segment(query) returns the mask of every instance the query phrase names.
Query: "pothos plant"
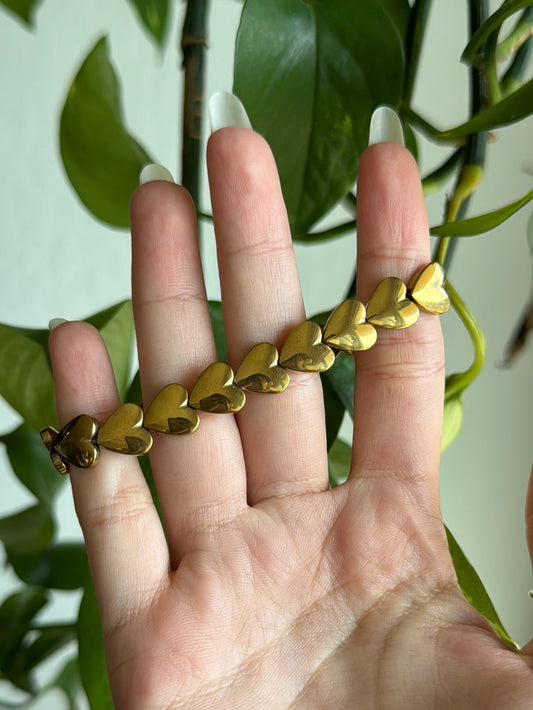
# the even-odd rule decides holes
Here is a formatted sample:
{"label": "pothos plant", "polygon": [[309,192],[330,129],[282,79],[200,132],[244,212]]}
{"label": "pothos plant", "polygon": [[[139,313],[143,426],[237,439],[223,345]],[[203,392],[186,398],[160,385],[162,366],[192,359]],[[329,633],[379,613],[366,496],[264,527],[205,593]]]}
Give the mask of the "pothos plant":
{"label": "pothos plant", "polygon": [[[426,193],[447,189],[444,222],[430,229],[437,238],[435,256],[453,276],[452,256],[460,238],[480,234],[496,227],[533,199],[532,191],[488,214],[465,217],[469,200],[482,178],[488,132],[533,114],[533,79],[525,77],[532,42],[533,0],[505,0],[493,14],[488,13],[486,0],[469,0],[469,40],[460,59],[469,66],[470,118],[463,124],[443,129],[433,126],[412,107],[412,96],[432,0],[245,0],[235,44],[234,92],[241,98],[255,128],[267,138],[276,158],[294,239],[312,245],[356,229],[357,207],[353,191],[359,158],[366,145],[370,115],[379,103],[396,107],[404,123],[408,146],[416,158],[419,141],[431,140],[447,146],[448,158],[422,181]],[[61,688],[71,709],[79,707],[80,690],[86,693],[91,708],[113,708],[105,671],[97,609],[83,544],[57,542],[54,501],[64,482],[51,464],[37,432],[43,424],[57,421],[47,343],[48,332],[0,324],[0,395],[21,417],[16,430],[0,435],[15,477],[33,494],[34,504],[0,520],[0,534],[7,562],[20,581],[19,589],[0,601],[0,678],[27,693],[27,699],[20,704],[3,703],[3,707],[26,707],[53,685]],[[119,80],[110,57],[110,40],[103,36],[89,51],[82,65],[75,72],[59,118],[60,151],[66,174],[83,204],[102,223],[128,229],[130,199],[142,167],[151,160],[148,150],[129,134],[124,123]],[[181,31],[184,75],[182,169],[181,181],[194,197],[200,221],[210,219],[208,209],[199,203],[199,187],[204,64],[209,58],[206,39],[209,0],[187,0]],[[353,415],[354,359],[340,353],[336,367],[322,375],[326,414],[331,486],[344,481],[350,460],[350,447],[337,436],[345,413]],[[139,377],[129,378],[134,330],[130,303],[125,301],[87,318],[102,334],[110,353],[122,399],[140,402]],[[462,395],[481,371],[484,355],[484,336],[461,296],[448,284],[452,304],[473,344],[474,361],[466,370],[447,376],[442,447],[447,448],[462,426]],[[449,531],[449,548],[465,597],[486,617],[506,642],[513,646],[479,578]],[[127,0],[152,39],[165,52],[170,0]],[[51,590],[84,590],[78,616],[49,626],[39,622],[39,614],[49,602]],[[74,639],[79,651],[45,687],[37,685],[35,669]],[[0,0],[8,10],[30,25],[39,0]],[[226,358],[220,303],[210,303],[219,359]],[[314,225],[340,203],[347,218],[327,230],[318,231]],[[531,314],[521,323],[510,358],[525,341]],[[142,466],[157,502],[148,460]],[[354,280],[346,285],[347,295],[354,291]]]}

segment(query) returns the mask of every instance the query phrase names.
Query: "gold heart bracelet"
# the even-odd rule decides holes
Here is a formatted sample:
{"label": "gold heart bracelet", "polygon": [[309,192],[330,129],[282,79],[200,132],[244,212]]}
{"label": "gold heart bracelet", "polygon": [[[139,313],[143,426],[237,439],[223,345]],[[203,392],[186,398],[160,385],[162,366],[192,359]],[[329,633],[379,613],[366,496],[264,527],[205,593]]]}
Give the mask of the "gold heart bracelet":
{"label": "gold heart bracelet", "polygon": [[165,386],[154,399],[144,414],[142,408],[134,404],[125,404],[111,414],[101,427],[92,417],[82,414],[69,421],[59,432],[49,426],[41,430],[41,438],[50,454],[53,465],[62,474],[68,474],[71,465],[81,468],[91,468],[99,462],[101,448],[119,453],[139,456],[149,452],[153,441],[152,434],[181,435],[192,433],[198,428],[200,421],[198,411],[218,414],[239,412],[245,404],[247,392],[264,393],[282,393],[289,384],[288,370],[304,372],[324,372],[334,365],[337,352],[344,351],[351,354],[372,348],[377,339],[377,328],[404,329],[416,324],[421,309],[431,314],[442,314],[450,309],[450,301],[444,287],[444,272],[439,263],[432,262],[416,274],[409,286],[396,277],[388,277],[376,287],[366,306],[355,298],[348,298],[332,312],[323,329],[313,321],[303,321],[290,332],[279,354],[273,344],[264,343],[257,344],[247,353],[235,374],[227,363],[213,362],[198,378],[189,395],[182,385],[175,383]]}

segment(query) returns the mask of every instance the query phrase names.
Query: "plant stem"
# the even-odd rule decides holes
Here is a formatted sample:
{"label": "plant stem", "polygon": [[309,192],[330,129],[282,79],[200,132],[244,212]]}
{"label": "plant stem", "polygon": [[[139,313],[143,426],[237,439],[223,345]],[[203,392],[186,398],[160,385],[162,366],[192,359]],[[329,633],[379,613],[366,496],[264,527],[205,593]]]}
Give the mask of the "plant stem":
{"label": "plant stem", "polygon": [[499,80],[497,72],[497,63],[496,54],[499,32],[499,28],[489,36],[486,42],[485,61],[485,72],[487,84],[487,89],[490,105],[494,105],[501,100],[501,92]]}
{"label": "plant stem", "polygon": [[511,63],[500,82],[502,97],[505,97],[520,87],[529,65],[529,62],[533,48],[533,36],[530,35],[527,39],[518,49]]}
{"label": "plant stem", "polygon": [[424,195],[432,194],[440,190],[448,179],[455,171],[459,164],[464,161],[465,147],[460,147],[453,152],[448,159],[426,176],[422,178],[422,184]]}
{"label": "plant stem", "polygon": [[187,6],[181,36],[181,47],[183,59],[184,77],[183,120],[182,160],[181,182],[190,193],[197,208],[199,204],[200,176],[201,133],[204,104],[204,78],[205,52],[207,45],[207,22],[210,0],[187,0]]}
{"label": "plant stem", "polygon": [[[483,176],[483,169],[482,165],[478,165],[472,160],[464,163],[460,173],[453,193],[447,203],[445,218],[445,222],[452,222],[462,218],[464,215],[471,195],[477,187]],[[451,256],[457,240],[451,240],[449,236],[444,236],[439,239],[436,251],[435,260],[439,261],[447,271],[449,267]],[[469,142],[469,146],[479,144],[474,140]],[[478,134],[473,134],[472,139],[477,138]]]}
{"label": "plant stem", "polygon": [[[469,136],[467,141],[463,166],[459,174],[453,194],[447,204],[446,215],[446,221],[452,221],[462,218],[466,213],[471,196],[481,180],[483,173],[487,140],[487,132],[479,132]],[[477,67],[473,66],[470,69],[470,93],[471,97],[470,112],[470,117],[474,117],[486,107],[487,101],[487,93],[483,76]],[[488,17],[488,0],[469,0],[470,38]],[[435,259],[441,263],[447,271],[459,240],[451,240],[448,236],[440,237],[436,250]]]}
{"label": "plant stem", "polygon": [[505,39],[501,41],[497,48],[497,62],[503,61],[514,52],[518,51],[525,42],[530,38],[533,33],[533,8],[529,7],[524,10],[515,26]]}
{"label": "plant stem", "polygon": [[416,78],[422,47],[426,32],[426,27],[431,7],[432,0],[416,0],[416,1],[410,12],[406,40],[406,75],[403,99],[405,104],[409,105],[413,95]]}
{"label": "plant stem", "polygon": [[431,124],[424,118],[404,102],[402,103],[401,112],[404,118],[406,118],[411,125],[436,142],[458,144],[465,144],[467,137],[442,138],[442,131]]}
{"label": "plant stem", "polygon": [[461,394],[479,375],[483,369],[485,358],[485,339],[482,331],[479,325],[465,303],[449,282],[447,280],[445,287],[449,295],[452,306],[458,315],[470,336],[474,349],[474,359],[472,365],[464,372],[459,374],[455,374],[447,378],[446,397],[447,399]]}
{"label": "plant stem", "polygon": [[[470,73],[471,91],[471,118],[482,111],[486,106],[487,100],[486,93],[486,89],[483,82],[483,77],[480,71],[476,68],[472,68]],[[487,18],[489,14],[488,7],[488,0],[469,0],[469,10],[470,36],[471,38]]]}

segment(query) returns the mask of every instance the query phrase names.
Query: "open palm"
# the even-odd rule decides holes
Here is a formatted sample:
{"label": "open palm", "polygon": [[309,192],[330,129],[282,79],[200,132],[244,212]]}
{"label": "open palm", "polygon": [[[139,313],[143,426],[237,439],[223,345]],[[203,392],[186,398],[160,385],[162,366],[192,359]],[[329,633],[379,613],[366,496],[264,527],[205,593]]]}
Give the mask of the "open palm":
{"label": "open palm", "polygon": [[[85,536],[101,614],[110,683],[116,708],[128,710],[193,710],[302,709],[533,708],[533,661],[527,648],[519,654],[507,648],[462,597],[456,582],[439,511],[438,476],[443,390],[443,351],[438,317],[425,315],[407,331],[380,331],[377,345],[357,355],[353,463],[347,483],[329,491],[322,392],[318,374],[291,373],[290,387],[281,395],[251,395],[239,415],[202,414],[199,430],[189,437],[157,437],[150,455],[165,524],[164,533],[137,461],[105,451],[95,470],[71,472],[76,507]],[[267,341],[280,346],[293,327],[305,318],[286,216],[272,156],[264,141],[250,130],[229,128],[214,132],[207,151],[229,362],[235,368],[254,344]],[[197,246],[194,208],[183,188],[159,180],[140,187],[132,201],[133,295],[144,402],[150,402],[167,383],[179,382],[188,388],[216,357]],[[407,279],[429,260],[428,230],[417,168],[406,150],[392,143],[369,147],[362,159],[358,179],[358,296],[364,303],[379,281],[392,275]],[[84,323],[67,323],[53,331],[51,345],[60,420],[85,412],[102,422],[119,404],[109,361],[97,332]]]}

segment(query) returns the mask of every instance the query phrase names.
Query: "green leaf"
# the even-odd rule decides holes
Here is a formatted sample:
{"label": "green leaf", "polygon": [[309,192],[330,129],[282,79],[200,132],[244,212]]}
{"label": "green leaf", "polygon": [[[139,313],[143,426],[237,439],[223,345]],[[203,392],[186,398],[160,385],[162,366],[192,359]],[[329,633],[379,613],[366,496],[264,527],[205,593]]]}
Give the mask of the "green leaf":
{"label": "green leaf", "polygon": [[26,702],[9,704],[5,702],[0,707],[7,709],[11,708],[26,709],[34,707],[36,701],[43,698],[52,688],[59,688],[65,694],[69,710],[81,710],[86,706],[79,703],[83,690],[79,674],[78,661],[77,657],[69,660],[54,679],[37,692],[32,693],[31,697]]}
{"label": "green leaf", "polygon": [[110,356],[120,396],[124,396],[127,390],[130,376],[134,339],[134,325],[131,301],[126,300],[85,319],[99,330],[105,343]]}
{"label": "green leaf", "polygon": [[209,309],[217,353],[217,359],[225,363],[228,359],[222,309],[222,304],[217,301],[209,301]]}
{"label": "green leaf", "polygon": [[[355,366],[354,358],[341,351],[337,357],[334,367],[321,374],[321,378],[323,391],[326,423],[327,445],[329,450],[336,440],[346,411],[353,419],[353,405]],[[323,313],[311,318],[316,322],[324,322]]]}
{"label": "green leaf", "polygon": [[401,37],[405,39],[408,29],[410,10],[410,6],[408,0],[378,0],[382,7],[386,10],[396,26]]}
{"label": "green leaf", "polygon": [[443,425],[441,441],[441,452],[444,452],[450,446],[460,433],[463,423],[463,404],[460,394],[444,400]]}
{"label": "green leaf", "polygon": [[437,226],[431,227],[430,232],[435,235],[442,236],[457,236],[464,237],[478,235],[489,231],[500,225],[533,199],[533,190],[530,190],[526,195],[512,203],[497,210],[479,216],[446,223]]}
{"label": "green leaf", "polygon": [[66,590],[73,590],[85,586],[90,576],[85,548],[82,543],[59,543],[48,547],[38,554],[20,554],[8,550],[8,560],[18,577],[27,584],[38,585],[46,588]]}
{"label": "green leaf", "polygon": [[477,30],[471,38],[464,50],[461,59],[464,62],[470,64],[474,61],[477,51],[488,37],[501,26],[506,19],[521,9],[533,5],[533,0],[506,0]]}
{"label": "green leaf", "polygon": [[125,397],[125,402],[133,403],[142,406],[143,399],[142,394],[140,378],[140,373],[138,369],[128,389],[127,393]]}
{"label": "green leaf", "polygon": [[[34,617],[48,602],[49,597],[47,592],[41,588],[27,586],[5,598],[0,606],[0,637],[4,639],[9,630],[21,625],[27,625]],[[0,654],[4,654],[4,643],[0,644]]]}
{"label": "green leaf", "polygon": [[355,362],[354,357],[344,352],[340,352],[336,359],[334,367],[322,374],[322,379],[328,381],[352,419],[353,419],[354,403]]}
{"label": "green leaf", "polygon": [[[49,330],[20,328],[0,323],[0,394],[23,418],[30,427],[38,431],[45,425],[57,426],[53,381],[48,352]],[[108,348],[121,394],[125,391],[129,376],[133,339],[133,321],[130,302],[124,301],[86,319],[99,329]]]}
{"label": "green leaf", "polygon": [[79,670],[78,658],[76,657],[68,661],[54,680],[50,683],[49,688],[58,687],[64,692],[69,704],[69,710],[80,710],[78,699],[81,692],[82,688]]}
{"label": "green leaf", "polygon": [[26,421],[29,426],[37,430],[47,424],[57,426],[53,383],[47,348],[48,332],[44,330],[33,330],[0,324],[0,394]]}
{"label": "green leaf", "polygon": [[446,532],[450,554],[454,565],[459,585],[466,599],[478,612],[484,616],[498,634],[500,638],[514,648],[518,649],[517,645],[511,638],[505,629],[480,578],[449,530],[447,527]]}
{"label": "green leaf", "polygon": [[316,244],[323,241],[330,240],[349,233],[355,234],[356,226],[356,220],[352,219],[322,230],[315,230],[305,234],[294,235],[293,239],[301,243],[311,243]]}
{"label": "green leaf", "polygon": [[31,27],[34,23],[34,14],[41,0],[0,0],[0,3],[23,20]]}
{"label": "green leaf", "polygon": [[152,161],[144,149],[129,135],[124,126],[119,85],[115,72],[109,60],[107,38],[98,41],[83,63],[70,88],[62,112],[60,124],[60,148],[63,161],[68,177],[83,203],[98,218],[112,225],[124,227],[129,226],[129,204],[132,193],[138,185],[139,174],[142,167]]}
{"label": "green leaf", "polygon": [[516,122],[533,113],[533,78],[516,90],[507,96],[499,102],[474,117],[468,121],[452,129],[433,132],[436,139],[444,140],[459,139],[471,134],[495,129]]}
{"label": "green leaf", "polygon": [[68,625],[61,627],[57,627],[45,628],[37,632],[37,636],[32,642],[27,649],[25,660],[25,669],[28,673],[76,638],[74,626]]}
{"label": "green leaf", "polygon": [[0,441],[5,445],[8,458],[16,476],[36,497],[39,501],[48,507],[52,506],[55,497],[66,481],[66,477],[59,475],[50,460],[48,452],[44,446],[38,433],[24,423],[16,429],[8,434],[0,436]]}
{"label": "green leaf", "polygon": [[88,698],[91,710],[113,710],[113,704],[109,688],[104,656],[103,644],[100,621],[94,589],[90,586],[85,591],[80,607],[78,622],[79,665],[82,682]]}
{"label": "green leaf", "polygon": [[164,42],[168,23],[167,21],[169,16],[168,9],[168,0],[130,0],[142,22],[147,30],[161,47]]}
{"label": "green leaf", "polygon": [[377,0],[315,0],[309,3],[298,0],[248,0],[244,5],[236,43],[234,90],[244,103],[255,129],[265,136],[275,155],[292,230],[295,235],[303,234],[351,189],[356,177],[359,157],[367,145],[370,117],[375,107],[382,102],[397,107],[402,93],[404,56],[401,38],[393,21]]}
{"label": "green leaf", "polygon": [[352,449],[349,445],[340,439],[336,439],[333,445],[328,452],[329,481],[332,488],[345,482],[349,475],[351,464]]}
{"label": "green leaf", "polygon": [[0,519],[0,538],[4,544],[8,553],[24,554],[39,553],[50,543],[53,538],[55,526],[49,508],[40,504]]}
{"label": "green leaf", "polygon": [[322,376],[322,384],[324,403],[326,426],[327,446],[329,450],[336,440],[344,418],[345,408],[329,381]]}
{"label": "green leaf", "polygon": [[48,595],[44,590],[32,587],[26,587],[5,599],[0,607],[0,677],[2,673],[11,683],[27,692],[34,692],[34,685],[31,676],[24,668],[25,657],[27,646],[25,639],[28,631],[27,626],[37,614],[48,602]]}

